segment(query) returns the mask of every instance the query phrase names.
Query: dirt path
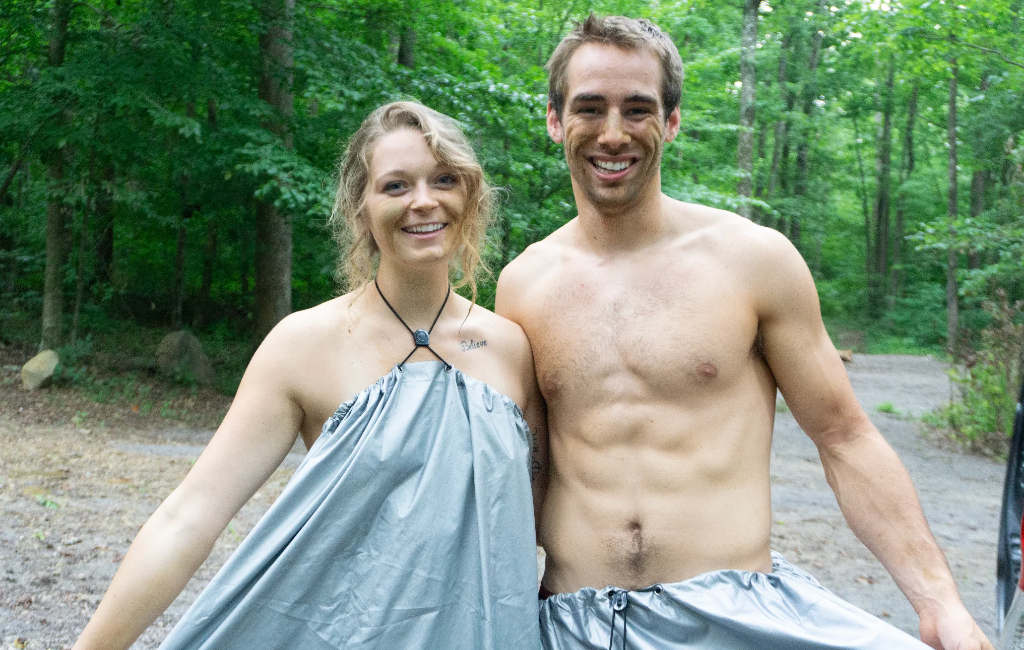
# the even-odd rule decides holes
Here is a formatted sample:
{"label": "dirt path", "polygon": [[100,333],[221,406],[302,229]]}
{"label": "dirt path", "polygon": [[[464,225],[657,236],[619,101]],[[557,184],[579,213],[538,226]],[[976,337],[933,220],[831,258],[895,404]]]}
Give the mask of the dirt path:
{"label": "dirt path", "polygon": [[[82,429],[72,424],[56,427],[33,424],[15,404],[20,396],[0,392],[0,649],[68,649],[94,609],[136,531],[162,499],[181,480],[209,437],[208,431],[181,429],[130,430],[122,426]],[[877,404],[890,401],[900,413],[918,416],[948,398],[949,387],[941,365],[928,358],[859,355],[848,369],[859,400],[905,462],[918,487],[929,521],[953,568],[968,607],[987,633],[994,629],[995,538],[1003,469],[996,461],[953,453],[921,438],[916,421],[877,412]],[[846,599],[908,631],[916,633],[916,615],[881,566],[853,536],[842,519],[825,479],[815,449],[788,414],[778,415],[773,450],[774,547]],[[164,616],[133,646],[137,650],[156,648],[170,627],[282,489],[301,456],[297,449],[225,530],[209,560]]]}

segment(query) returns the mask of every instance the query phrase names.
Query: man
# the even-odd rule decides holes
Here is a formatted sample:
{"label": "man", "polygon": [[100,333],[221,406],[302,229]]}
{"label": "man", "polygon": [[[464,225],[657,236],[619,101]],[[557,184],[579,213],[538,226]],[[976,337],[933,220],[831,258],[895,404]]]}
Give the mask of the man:
{"label": "man", "polygon": [[823,327],[814,283],[804,261],[783,235],[726,212],[676,201],[660,193],[661,149],[678,134],[682,61],[668,37],[648,21],[590,16],[561,42],[551,59],[547,127],[553,140],[564,145],[579,215],[543,241],[530,247],[504,270],[498,282],[497,311],[522,325],[532,343],[539,385],[548,405],[550,464],[546,497],[539,519],[540,540],[547,553],[541,616],[543,638],[549,648],[627,647],[642,648],[923,648],[920,642],[837,598],[769,549],[771,518],[769,467],[776,389],[780,389],[798,422],[817,445],[830,485],[851,528],[886,567],[919,613],[921,638],[934,649],[969,650],[992,648],[962,604],[949,569],[930,532],[905,469],[857,403],[840,360]]}

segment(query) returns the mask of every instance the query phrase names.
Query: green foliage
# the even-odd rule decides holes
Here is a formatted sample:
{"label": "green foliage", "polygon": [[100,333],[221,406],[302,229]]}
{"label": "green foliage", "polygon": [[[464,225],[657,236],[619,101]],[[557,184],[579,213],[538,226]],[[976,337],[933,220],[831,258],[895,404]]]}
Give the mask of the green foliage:
{"label": "green foliage", "polygon": [[999,296],[999,302],[986,302],[984,308],[991,318],[991,324],[983,330],[983,349],[979,352],[969,351],[962,360],[963,364],[950,369],[948,374],[959,390],[959,399],[939,409],[934,420],[949,429],[954,439],[969,446],[1002,450],[1012,431],[1018,389],[1020,385],[1024,353],[1024,300],[1010,305],[1003,291]]}
{"label": "green foliage", "polygon": [[881,413],[896,415],[900,415],[900,413],[891,402],[885,401],[876,406],[876,410]]}
{"label": "green foliage", "polygon": [[[680,135],[664,149],[663,190],[675,198],[734,211],[749,201],[759,224],[783,231],[804,256],[816,280],[825,318],[866,333],[869,351],[934,352],[946,346],[945,266],[947,250],[955,249],[965,338],[982,347],[989,317],[980,306],[1003,289],[1011,302],[1024,296],[1024,71],[971,44],[1021,58],[1021,4],[1012,0],[977,3],[762,2],[758,23],[754,199],[736,195],[741,5],[711,1],[533,0],[333,0],[297,4],[293,34],[293,112],[281,115],[259,96],[259,36],[267,29],[256,5],[238,0],[144,0],[73,5],[64,65],[49,65],[50,5],[39,0],[14,0],[0,8],[0,181],[15,172],[0,202],[0,338],[33,347],[38,341],[43,292],[48,201],[70,209],[64,304],[71,311],[82,270],[81,339],[62,348],[59,380],[107,400],[123,394],[170,324],[177,297],[175,265],[183,241],[182,320],[205,342],[225,392],[234,392],[252,350],[256,201],[270,201],[292,220],[292,300],[300,310],[335,296],[336,251],[324,227],[333,199],[337,161],[347,139],[373,107],[398,98],[415,98],[461,121],[502,200],[483,253],[491,272],[480,279],[479,302],[492,307],[497,274],[511,259],[576,215],[564,152],[545,134],[546,60],[573,21],[592,11],[651,18],[673,36],[686,66]],[[893,61],[892,207],[882,276],[868,267],[879,247],[875,207],[887,62]],[[954,55],[959,73],[960,200],[955,220],[946,217],[948,83]],[[919,92],[912,173],[906,139],[911,90]],[[402,39],[415,34],[412,66],[397,61]],[[977,210],[971,194],[976,171],[987,179]],[[93,368],[128,369],[123,385]],[[47,177],[55,160],[64,160],[62,180]],[[194,378],[180,373],[175,382],[194,389]],[[871,294],[885,298],[868,309]]]}

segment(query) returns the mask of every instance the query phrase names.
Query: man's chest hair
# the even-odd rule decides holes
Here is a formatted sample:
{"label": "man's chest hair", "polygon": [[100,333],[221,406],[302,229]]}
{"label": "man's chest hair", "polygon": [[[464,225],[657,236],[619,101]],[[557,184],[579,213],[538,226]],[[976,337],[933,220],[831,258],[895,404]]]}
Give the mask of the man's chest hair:
{"label": "man's chest hair", "polygon": [[678,287],[664,281],[649,283],[629,291],[613,286],[599,287],[587,282],[578,282],[550,295],[543,305],[536,305],[526,327],[533,347],[538,377],[545,392],[559,391],[576,383],[577,378],[586,377],[591,381],[623,374],[633,375],[641,382],[673,391],[725,383],[749,366],[757,338],[757,320],[750,303],[741,296],[731,298],[705,285]]}

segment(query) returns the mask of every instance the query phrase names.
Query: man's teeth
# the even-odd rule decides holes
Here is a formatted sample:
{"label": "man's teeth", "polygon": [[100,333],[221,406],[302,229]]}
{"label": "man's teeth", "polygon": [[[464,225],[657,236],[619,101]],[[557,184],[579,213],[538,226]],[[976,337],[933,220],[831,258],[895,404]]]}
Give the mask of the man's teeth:
{"label": "man's teeth", "polygon": [[403,228],[404,231],[412,233],[427,233],[434,232],[443,228],[447,224],[439,223],[432,224],[428,224]]}
{"label": "man's teeth", "polygon": [[625,169],[630,166],[631,162],[630,161],[610,162],[598,160],[594,160],[594,164],[599,168],[606,171],[620,171]]}

